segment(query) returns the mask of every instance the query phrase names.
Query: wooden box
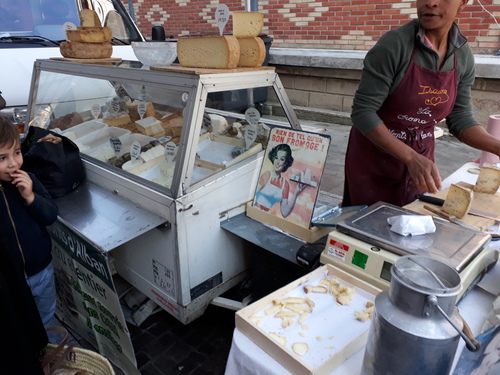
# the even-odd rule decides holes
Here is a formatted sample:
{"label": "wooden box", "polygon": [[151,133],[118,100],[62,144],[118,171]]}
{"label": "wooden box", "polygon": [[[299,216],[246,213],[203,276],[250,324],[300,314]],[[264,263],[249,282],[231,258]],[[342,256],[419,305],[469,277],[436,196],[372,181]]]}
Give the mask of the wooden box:
{"label": "wooden box", "polygon": [[[331,265],[325,265],[246,307],[236,313],[236,327],[257,345],[293,374],[302,375],[320,375],[330,373],[344,361],[363,347],[366,343],[371,323],[370,319],[363,322],[356,319],[355,313],[366,309],[367,302],[374,302],[376,296],[381,290]],[[272,301],[281,301],[289,297],[296,297],[302,299],[308,297],[315,304],[311,311],[301,323],[300,316],[294,317],[294,323],[286,328],[282,328],[282,319],[276,317],[272,314],[268,314],[270,308],[275,305]],[[342,286],[355,287],[350,304],[346,305],[341,305],[336,302],[336,297],[329,293],[305,293],[304,286],[308,285],[319,286],[324,278],[338,280]],[[293,344],[298,342],[306,343],[308,347],[307,353],[299,356],[292,348]],[[275,338],[275,334],[285,338],[286,344],[281,343]]]}

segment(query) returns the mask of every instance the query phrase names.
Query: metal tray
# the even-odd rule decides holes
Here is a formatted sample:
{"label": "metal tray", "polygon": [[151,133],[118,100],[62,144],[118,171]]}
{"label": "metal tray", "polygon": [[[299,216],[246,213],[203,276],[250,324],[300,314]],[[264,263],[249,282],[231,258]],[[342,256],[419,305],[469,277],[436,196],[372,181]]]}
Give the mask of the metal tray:
{"label": "metal tray", "polygon": [[336,229],[341,232],[363,241],[377,246],[400,255],[406,255],[410,254],[425,255],[442,261],[453,266],[459,272],[464,269],[477,254],[481,251],[491,238],[488,234],[463,228],[440,219],[433,218],[436,228],[436,232],[417,236],[402,236],[391,231],[387,219],[392,216],[407,215],[422,215],[415,212],[383,202],[378,202],[336,224]]}

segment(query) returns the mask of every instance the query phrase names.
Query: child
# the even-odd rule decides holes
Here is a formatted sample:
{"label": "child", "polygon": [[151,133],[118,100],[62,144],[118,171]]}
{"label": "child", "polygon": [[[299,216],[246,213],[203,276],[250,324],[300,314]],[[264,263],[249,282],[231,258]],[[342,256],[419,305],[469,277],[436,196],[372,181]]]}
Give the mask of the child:
{"label": "child", "polygon": [[24,264],[24,271],[27,282],[32,292],[42,320],[45,327],[53,326],[52,320],[54,316],[56,304],[56,295],[51,252],[51,239],[45,227],[53,223],[57,219],[58,209],[47,191],[34,175],[21,170],[23,159],[20,147],[20,136],[16,127],[5,117],[0,116],[0,235],[6,243],[8,249]]}

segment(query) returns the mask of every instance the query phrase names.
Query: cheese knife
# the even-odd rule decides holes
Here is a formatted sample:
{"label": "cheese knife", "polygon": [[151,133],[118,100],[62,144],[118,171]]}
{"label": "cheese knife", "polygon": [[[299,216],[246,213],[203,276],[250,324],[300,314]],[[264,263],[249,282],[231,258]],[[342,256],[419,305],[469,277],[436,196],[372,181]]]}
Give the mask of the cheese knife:
{"label": "cheese knife", "polygon": [[[500,221],[500,215],[496,215],[492,213],[471,208],[468,212],[470,214],[476,216],[478,216],[491,219],[498,221]],[[416,199],[429,203],[440,206],[443,206],[445,200],[443,199],[427,195],[416,195]]]}

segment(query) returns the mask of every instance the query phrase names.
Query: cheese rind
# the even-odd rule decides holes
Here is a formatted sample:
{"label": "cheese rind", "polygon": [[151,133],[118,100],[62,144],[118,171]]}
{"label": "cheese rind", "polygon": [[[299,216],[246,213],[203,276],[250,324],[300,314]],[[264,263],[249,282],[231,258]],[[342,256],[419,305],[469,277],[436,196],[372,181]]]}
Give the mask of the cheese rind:
{"label": "cheese rind", "polygon": [[177,53],[180,65],[186,67],[225,69],[232,69],[236,68],[240,57],[240,48],[238,40],[233,36],[216,36],[212,37],[187,37],[179,38],[177,44]]}
{"label": "cheese rind", "polygon": [[500,169],[494,165],[487,163],[483,163],[477,180],[473,190],[477,192],[489,194],[495,194],[500,187]]}
{"label": "cheese rind", "polygon": [[242,12],[232,11],[233,25],[233,35],[236,37],[257,37],[260,33],[264,25],[264,18],[262,13],[258,12],[248,12],[246,11]]}
{"label": "cheese rind", "polygon": [[106,27],[78,27],[77,30],[66,30],[67,39],[71,42],[98,43],[110,43],[112,38],[112,32],[110,28]]}
{"label": "cheese rind", "polygon": [[449,189],[447,196],[443,205],[442,210],[446,213],[454,216],[460,219],[464,217],[467,214],[471,207],[474,195],[472,190],[455,184],[452,184]]}
{"label": "cheese rind", "polygon": [[101,21],[100,20],[97,14],[94,10],[88,9],[83,9],[79,11],[80,26],[85,27],[102,27]]}
{"label": "cheese rind", "polygon": [[64,41],[60,43],[60,51],[63,57],[67,58],[88,59],[100,59],[107,58],[111,57],[113,50],[112,45],[108,43],[94,43],[72,42]]}
{"label": "cheese rind", "polygon": [[237,38],[240,45],[240,56],[238,64],[239,67],[260,67],[264,61],[266,56],[266,49],[265,45],[263,41],[260,37],[249,37],[245,38]]}

